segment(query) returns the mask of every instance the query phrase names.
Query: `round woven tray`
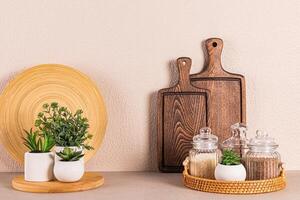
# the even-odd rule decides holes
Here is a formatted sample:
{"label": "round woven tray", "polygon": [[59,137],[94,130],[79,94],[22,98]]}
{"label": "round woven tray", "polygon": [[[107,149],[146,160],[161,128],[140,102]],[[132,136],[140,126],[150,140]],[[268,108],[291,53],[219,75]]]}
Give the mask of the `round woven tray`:
{"label": "round woven tray", "polygon": [[23,144],[24,129],[27,130],[34,126],[34,121],[41,110],[44,103],[58,102],[61,106],[67,106],[73,112],[80,108],[84,111],[84,116],[88,118],[90,126],[89,131],[94,137],[89,141],[89,145],[93,146],[95,150],[85,152],[85,161],[89,160],[100,146],[104,137],[107,120],[106,111],[103,99],[97,86],[88,76],[70,67],[56,64],[44,64],[27,69],[15,76],[6,86],[0,96],[0,140],[5,149],[11,154],[13,158],[23,164],[24,153],[29,150]]}
{"label": "round woven tray", "polygon": [[245,181],[221,181],[202,178],[196,177],[189,175],[188,170],[188,163],[185,163],[185,167],[183,173],[183,181],[185,186],[192,189],[201,191],[206,192],[214,193],[233,194],[255,194],[272,192],[284,189],[286,185],[284,170],[282,169],[279,177],[272,179],[263,180]]}

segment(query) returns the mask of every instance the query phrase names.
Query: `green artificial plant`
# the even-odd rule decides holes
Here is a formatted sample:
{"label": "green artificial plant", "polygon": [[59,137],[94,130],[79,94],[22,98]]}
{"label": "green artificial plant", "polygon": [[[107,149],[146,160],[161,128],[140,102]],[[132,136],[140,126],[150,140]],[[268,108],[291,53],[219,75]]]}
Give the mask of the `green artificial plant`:
{"label": "green artificial plant", "polygon": [[221,160],[221,164],[226,165],[237,165],[241,164],[241,160],[238,154],[237,154],[232,150],[224,150],[223,153]]}
{"label": "green artificial plant", "polygon": [[81,152],[83,151],[78,151],[71,149],[73,148],[66,147],[61,151],[56,153],[61,159],[61,161],[77,161],[82,157],[85,155]]}
{"label": "green artificial plant", "polygon": [[54,138],[50,135],[46,133],[41,134],[39,131],[33,131],[31,127],[30,131],[23,130],[26,132],[26,137],[23,137],[24,143],[25,146],[29,149],[31,153],[43,153],[50,152],[53,147],[55,144]]}
{"label": "green artificial plant", "polygon": [[46,132],[54,136],[56,146],[68,147],[73,146],[82,147],[89,150],[94,148],[86,143],[87,140],[92,138],[92,135],[88,133],[89,124],[87,118],[83,116],[83,111],[79,109],[73,114],[69,111],[67,107],[59,106],[57,102],[52,102],[50,105],[47,103],[43,105],[43,110],[38,115],[38,117],[35,122],[35,127],[42,132]]}

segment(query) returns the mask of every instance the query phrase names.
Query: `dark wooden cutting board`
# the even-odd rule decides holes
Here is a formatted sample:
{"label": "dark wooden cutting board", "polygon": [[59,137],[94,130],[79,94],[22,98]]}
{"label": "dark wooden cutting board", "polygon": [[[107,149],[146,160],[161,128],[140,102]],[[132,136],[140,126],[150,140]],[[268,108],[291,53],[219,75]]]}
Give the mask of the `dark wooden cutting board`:
{"label": "dark wooden cutting board", "polygon": [[177,84],[170,88],[163,89],[158,92],[158,157],[160,170],[164,172],[181,172],[183,169],[182,164],[192,146],[191,144],[193,136],[199,132],[200,128],[208,125],[209,101],[210,96],[209,91],[192,86],[190,82],[189,75],[191,64],[191,58],[177,58],[177,64],[179,75],[179,79]]}
{"label": "dark wooden cutting board", "polygon": [[218,38],[212,38],[205,41],[205,46],[207,53],[207,64],[203,71],[199,73],[190,76],[192,84],[200,88],[208,89],[211,95],[210,102],[211,106],[209,112],[210,119],[209,123],[209,127],[211,127],[213,133],[219,137],[219,141],[221,142],[225,139],[231,136],[230,126],[237,122],[241,122],[246,123],[246,101],[245,80],[244,76],[238,74],[230,73],[224,70],[221,64],[221,54],[223,46],[223,41]]}

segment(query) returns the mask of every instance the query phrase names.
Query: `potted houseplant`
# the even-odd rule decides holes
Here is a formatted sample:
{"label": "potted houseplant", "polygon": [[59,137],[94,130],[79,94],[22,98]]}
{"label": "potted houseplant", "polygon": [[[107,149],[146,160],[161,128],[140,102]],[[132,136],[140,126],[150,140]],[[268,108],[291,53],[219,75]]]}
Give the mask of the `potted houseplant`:
{"label": "potted houseplant", "polygon": [[55,144],[54,138],[46,132],[42,133],[38,131],[33,131],[31,128],[30,131],[26,131],[26,137],[23,137],[24,145],[30,150],[25,153],[24,160],[24,179],[27,181],[35,181],[39,182],[44,181],[49,181],[54,178],[53,174],[54,156],[53,152],[50,151]]}
{"label": "potted houseplant", "polygon": [[217,164],[215,171],[215,177],[217,180],[234,181],[244,181],[246,178],[246,172],[245,167],[241,164],[241,160],[239,156],[232,150],[224,150],[223,153],[221,160],[221,163]]}
{"label": "potted houseplant", "polygon": [[[69,111],[67,107],[59,106],[57,102],[52,102],[50,105],[47,103],[43,105],[43,111],[38,114],[38,118],[35,122],[36,128],[42,131],[51,133],[55,140],[55,151],[58,152],[62,151],[66,147],[72,148],[74,150],[79,151],[83,151],[84,149],[89,150],[93,149],[93,147],[87,144],[87,140],[92,138],[92,135],[88,133],[89,124],[88,123],[88,119],[82,115],[83,111],[79,109],[74,114]],[[57,155],[55,159],[57,161]]]}
{"label": "potted houseplant", "polygon": [[84,173],[84,163],[82,159],[81,159],[84,155],[81,151],[77,151],[71,148],[67,147],[66,147],[61,151],[56,153],[56,154],[59,158],[59,159],[55,161],[54,170],[54,174],[57,180],[58,180],[62,182],[74,182],[80,180]]}

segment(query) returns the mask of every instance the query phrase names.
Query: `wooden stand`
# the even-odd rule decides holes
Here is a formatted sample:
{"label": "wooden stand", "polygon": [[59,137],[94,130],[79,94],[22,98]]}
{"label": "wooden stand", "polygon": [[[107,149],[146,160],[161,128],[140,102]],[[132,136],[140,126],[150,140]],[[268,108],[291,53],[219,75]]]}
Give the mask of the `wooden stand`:
{"label": "wooden stand", "polygon": [[101,175],[100,173],[94,172],[86,172],[80,181],[69,183],[60,182],[56,180],[48,182],[29,182],[24,180],[24,175],[15,177],[12,181],[12,186],[14,189],[26,192],[41,193],[56,193],[75,192],[88,190],[92,189],[97,188],[103,185],[104,181],[104,179]]}

